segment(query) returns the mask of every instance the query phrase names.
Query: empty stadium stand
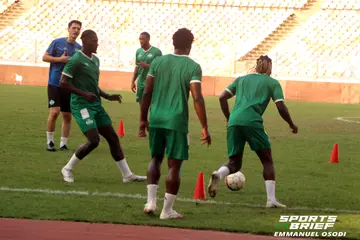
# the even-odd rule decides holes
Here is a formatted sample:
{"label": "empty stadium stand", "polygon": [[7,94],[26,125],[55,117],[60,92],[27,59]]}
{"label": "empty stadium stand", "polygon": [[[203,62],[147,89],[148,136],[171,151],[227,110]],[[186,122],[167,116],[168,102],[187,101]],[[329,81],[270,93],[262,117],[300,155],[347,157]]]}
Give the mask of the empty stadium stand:
{"label": "empty stadium stand", "polygon": [[302,25],[283,41],[279,42],[276,48],[272,50],[271,54],[276,60],[276,70],[278,75],[287,76],[297,76],[301,77],[305,76],[309,77],[314,76],[318,76],[322,78],[339,78],[343,77],[348,78],[360,73],[355,63],[359,63],[360,51],[359,31],[360,27],[360,17],[358,12],[353,10],[322,10],[310,18],[306,23]]}
{"label": "empty stadium stand", "polygon": [[6,10],[13,4],[15,3],[15,0],[0,0],[0,13],[2,13]]}
{"label": "empty stadium stand", "polygon": [[[171,38],[174,31],[181,27],[191,28],[196,39],[190,56],[202,65],[204,74],[210,76],[231,76],[245,72],[260,54],[269,54],[274,60],[274,72],[276,76],[324,78],[360,78],[359,69],[354,66],[359,62],[360,40],[359,36],[360,18],[360,2],[356,0],[229,0],[135,0],[113,1],[37,0],[31,6],[5,9],[15,5],[14,1],[0,1],[0,9],[5,8],[0,16],[0,62],[27,63],[42,65],[41,57],[52,39],[66,35],[68,22],[73,19],[78,19],[83,22],[84,29],[92,28],[99,34],[99,47],[98,54],[101,60],[101,67],[125,71],[133,71],[136,50],[139,46],[138,36],[141,31],[148,31],[151,35],[151,42],[165,53],[172,52],[173,48]],[[4,21],[7,16],[14,16],[11,23]]]}

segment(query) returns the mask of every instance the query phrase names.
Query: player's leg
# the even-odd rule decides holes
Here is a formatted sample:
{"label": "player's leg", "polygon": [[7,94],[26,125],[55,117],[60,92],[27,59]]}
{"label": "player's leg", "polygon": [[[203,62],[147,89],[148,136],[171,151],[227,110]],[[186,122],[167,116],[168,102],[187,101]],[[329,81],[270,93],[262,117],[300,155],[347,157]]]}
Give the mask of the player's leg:
{"label": "player's leg", "polygon": [[162,211],[159,219],[179,219],[183,218],[183,215],[176,212],[173,208],[174,203],[176,199],[180,185],[181,180],[180,177],[180,172],[182,164],[184,160],[188,160],[188,153],[189,149],[188,140],[187,134],[171,130],[166,130],[166,154],[168,158],[168,174],[166,180],[166,191],[164,199],[164,203]]}
{"label": "player's leg", "polygon": [[47,90],[48,94],[48,108],[50,109],[49,114],[47,120],[47,129],[46,133],[47,137],[47,151],[56,151],[54,139],[54,135],[56,123],[56,121],[60,113],[60,97],[59,88],[55,86],[49,85],[48,86]]}
{"label": "player's leg", "polygon": [[208,188],[208,192],[211,197],[215,197],[217,193],[217,189],[219,188],[219,184],[222,179],[228,175],[236,172],[240,170],[242,166],[243,153],[245,144],[245,139],[243,138],[242,129],[240,126],[232,126],[227,129],[227,141],[228,153],[229,159],[227,163],[222,166],[216,171],[213,172],[209,181]]}
{"label": "player's leg", "polygon": [[147,177],[143,176],[138,176],[132,173],[127,163],[118,137],[112,125],[112,122],[110,118],[102,107],[97,113],[95,117],[97,124],[99,133],[107,140],[110,150],[112,156],[121,172],[123,179],[123,183],[134,182],[145,181]]}
{"label": "player's leg", "polygon": [[161,166],[164,156],[165,150],[166,144],[165,146],[166,140],[166,129],[156,128],[149,128],[149,138],[150,150],[152,158],[148,166],[147,173],[147,201],[144,208],[144,213],[152,214],[156,211],[157,207],[157,203],[156,198],[157,196],[158,184],[161,174]]}
{"label": "player's leg", "polygon": [[[140,103],[139,104],[139,107],[141,107],[141,103],[142,97],[144,90],[145,87],[141,84],[138,83],[136,93],[136,102]],[[147,135],[146,136],[146,131],[143,131],[139,129],[138,136],[139,137],[146,137]]]}
{"label": "player's leg", "polygon": [[99,145],[100,139],[99,133],[97,127],[97,123],[95,117],[96,112],[90,108],[84,108],[80,109],[72,109],[72,113],[82,132],[87,138],[87,142],[79,147],[68,162],[62,169],[61,172],[65,182],[74,182],[74,178],[72,173],[73,167],[77,164]]}
{"label": "player's leg", "polygon": [[284,208],[286,206],[278,202],[275,197],[275,171],[272,157],[271,146],[270,141],[268,136],[263,129],[252,128],[248,128],[249,132],[247,135],[249,138],[249,144],[252,150],[255,151],[261,162],[263,166],[263,178],[264,178],[267,195],[267,200],[266,207],[280,207]]}
{"label": "player's leg", "polygon": [[138,102],[140,106],[141,102],[143,93],[144,89],[144,88],[143,84],[139,84],[139,82],[137,83],[136,94],[136,102]]}
{"label": "player's leg", "polygon": [[60,141],[60,150],[69,150],[67,146],[68,136],[69,138],[70,133],[72,117],[71,113],[70,100],[70,96],[71,94],[65,89],[60,89],[60,109],[62,116],[63,120],[62,125],[62,133]]}
{"label": "player's leg", "polygon": [[99,133],[97,129],[98,128],[93,128],[84,133],[87,139],[86,143],[81,145],[72,156],[66,165],[62,168],[61,172],[65,181],[68,182],[74,182],[74,179],[72,171],[76,164],[77,164],[96,148],[99,144],[100,140]]}

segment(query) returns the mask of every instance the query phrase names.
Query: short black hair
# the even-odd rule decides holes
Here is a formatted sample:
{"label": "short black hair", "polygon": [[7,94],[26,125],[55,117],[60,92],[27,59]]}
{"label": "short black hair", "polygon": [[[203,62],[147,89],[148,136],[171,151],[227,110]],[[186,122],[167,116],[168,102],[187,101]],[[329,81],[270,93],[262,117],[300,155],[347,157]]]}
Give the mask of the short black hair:
{"label": "short black hair", "polygon": [[82,39],[83,41],[83,39],[88,37],[92,35],[96,35],[96,32],[90,29],[88,29],[84,31],[81,35],[80,39]]}
{"label": "short black hair", "polygon": [[143,32],[139,35],[143,35],[150,39],[150,34],[147,32]]}
{"label": "short black hair", "polygon": [[68,23],[68,28],[69,28],[73,25],[71,24],[76,24],[80,25],[80,29],[82,26],[82,22],[81,22],[78,20],[73,20]]}
{"label": "short black hair", "polygon": [[176,31],[173,36],[173,44],[176,50],[177,49],[182,49],[182,50],[190,48],[194,40],[194,36],[189,29],[185,28],[182,28],[177,31]]}

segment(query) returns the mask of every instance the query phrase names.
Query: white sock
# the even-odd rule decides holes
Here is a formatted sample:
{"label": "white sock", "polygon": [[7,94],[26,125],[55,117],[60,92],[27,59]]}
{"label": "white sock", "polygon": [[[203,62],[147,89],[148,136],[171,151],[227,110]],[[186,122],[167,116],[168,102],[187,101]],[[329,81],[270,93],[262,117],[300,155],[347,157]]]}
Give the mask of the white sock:
{"label": "white sock", "polygon": [[267,194],[267,200],[276,201],[275,194],[275,181],[271,180],[266,180],[265,182]]}
{"label": "white sock", "polygon": [[147,185],[147,203],[151,202],[152,201],[156,201],[156,197],[157,193],[158,185],[154,184],[151,184]]}
{"label": "white sock", "polygon": [[47,136],[47,144],[51,143],[49,142],[54,142],[54,132],[47,132],[49,131],[46,132]]}
{"label": "white sock", "polygon": [[163,209],[165,213],[166,211],[167,213],[171,212],[173,209],[173,205],[177,196],[176,195],[168,194],[170,193],[165,193]]}
{"label": "white sock", "polygon": [[66,137],[61,137],[60,141],[61,139],[60,144],[60,148],[67,144],[67,142],[68,138]]}
{"label": "white sock", "polygon": [[130,169],[127,163],[125,157],[124,159],[116,162],[117,166],[118,166],[123,177],[126,177],[124,178],[131,176],[133,174]]}
{"label": "white sock", "polygon": [[72,170],[75,165],[79,162],[80,162],[80,159],[77,158],[75,154],[73,154],[73,155],[69,161],[65,166],[65,168]]}
{"label": "white sock", "polygon": [[219,168],[218,173],[219,173],[220,179],[222,179],[226,176],[229,175],[230,171],[228,167],[224,166],[223,166]]}

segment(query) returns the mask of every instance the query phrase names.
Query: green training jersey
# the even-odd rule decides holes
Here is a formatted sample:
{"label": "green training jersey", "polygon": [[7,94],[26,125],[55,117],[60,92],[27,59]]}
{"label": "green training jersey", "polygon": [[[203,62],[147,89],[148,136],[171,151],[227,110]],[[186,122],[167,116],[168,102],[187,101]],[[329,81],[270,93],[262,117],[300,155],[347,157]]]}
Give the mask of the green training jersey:
{"label": "green training jersey", "polygon": [[136,66],[139,67],[138,78],[138,82],[139,86],[144,87],[145,85],[146,77],[149,71],[149,68],[143,68],[140,66],[140,62],[144,62],[148,64],[151,64],[154,59],[159,56],[162,56],[162,54],[161,50],[153,46],[152,46],[147,50],[146,51],[142,48],[139,48],[136,53]]}
{"label": "green training jersey", "polygon": [[238,78],[225,89],[233,95],[236,95],[236,101],[228,122],[228,126],[249,126],[264,129],[262,116],[266,109],[271,98],[275,102],[284,101],[284,98],[282,88],[280,84],[276,79],[264,74],[258,74],[249,74]]}
{"label": "green training jersey", "polygon": [[70,82],[74,87],[87,92],[90,92],[96,95],[98,99],[92,102],[87,101],[84,97],[73,93],[71,95],[71,107],[77,109],[75,108],[86,106],[101,106],[101,99],[99,89],[99,76],[100,72],[99,68],[100,64],[98,57],[94,55],[90,58],[81,51],[78,51],[70,58],[64,68],[62,73],[70,78]]}
{"label": "green training jersey", "polygon": [[150,118],[150,122],[149,126],[153,128],[163,128],[185,133],[188,133],[188,102],[190,87],[190,83],[200,84],[202,79],[202,70],[200,65],[187,56],[183,55],[167,54],[154,60],[150,67],[149,74],[155,78],[151,105]]}

